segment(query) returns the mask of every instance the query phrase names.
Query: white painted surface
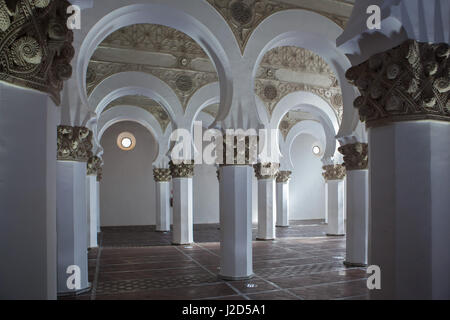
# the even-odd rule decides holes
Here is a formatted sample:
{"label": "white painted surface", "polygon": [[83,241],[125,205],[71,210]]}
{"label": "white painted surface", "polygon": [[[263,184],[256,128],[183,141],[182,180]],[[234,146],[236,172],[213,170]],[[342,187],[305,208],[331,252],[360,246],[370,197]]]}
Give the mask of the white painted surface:
{"label": "white painted surface", "polygon": [[172,242],[175,244],[190,244],[194,242],[193,237],[193,178],[172,178],[173,190],[173,238]]}
{"label": "white painted surface", "polygon": [[0,299],[56,299],[56,158],[56,108],[47,95],[40,93],[0,83],[0,227]]}
{"label": "white painted surface", "polygon": [[345,235],[345,225],[344,220],[345,204],[344,183],[345,179],[342,180],[328,180],[325,185],[326,193],[326,213],[328,217],[327,234],[330,235]]}
{"label": "white painted surface", "polygon": [[221,225],[220,231],[221,235],[221,249],[220,276],[228,279],[247,278],[253,275],[252,260],[252,185],[251,183],[254,172],[253,168],[249,166],[226,166],[220,168],[221,186],[220,202],[222,206],[220,211],[221,215],[220,221]]}
{"label": "white painted surface", "polygon": [[296,220],[319,219],[325,219],[325,197],[324,180],[322,176],[322,163],[319,157],[312,154],[312,147],[316,140],[315,138],[309,135],[301,134],[294,141],[292,146],[291,155],[294,168],[291,177],[289,192],[290,204],[290,220]]}
{"label": "white painted surface", "polygon": [[165,181],[163,182],[155,182],[156,196],[156,231],[170,231],[171,214],[170,205],[170,181]]}
{"label": "white painted surface", "polygon": [[450,240],[450,198],[448,192],[450,188],[450,123],[435,121],[418,121],[401,123],[369,129],[370,178],[369,263],[380,266],[382,274],[382,289],[371,291],[371,298],[380,299],[450,299],[450,251],[448,247]]}
{"label": "white painted surface", "polygon": [[274,179],[264,179],[258,181],[258,234],[257,238],[261,240],[272,240],[276,237],[275,233],[276,215],[276,193],[275,184],[276,184]]}
{"label": "white painted surface", "polygon": [[368,170],[347,170],[346,187],[347,185],[346,194],[347,198],[346,203],[346,215],[346,262],[354,264],[359,264],[363,265],[367,264],[368,232],[368,221],[369,203],[368,199],[369,195],[368,184]]}
{"label": "white painted surface", "polygon": [[96,175],[91,175],[86,177],[86,196],[87,208],[88,230],[88,247],[93,248],[98,247],[97,231],[98,233],[98,218],[99,212],[97,211],[99,207],[98,202],[99,204],[98,184]]}
{"label": "white painted surface", "polygon": [[203,164],[201,165],[196,165],[194,169],[193,186],[194,205],[193,218],[195,224],[219,223],[219,183],[217,179],[216,166]]}
{"label": "white painted surface", "polygon": [[284,183],[276,183],[276,197],[277,205],[276,216],[277,214],[276,222],[276,226],[285,227],[289,227],[289,181]]}
{"label": "white painted surface", "polygon": [[77,265],[80,269],[80,282],[81,286],[78,290],[83,290],[88,288],[88,260],[87,251],[88,245],[87,241],[88,225],[86,199],[86,162],[62,161],[57,161],[57,196],[56,200],[57,220],[57,246],[58,250],[57,269],[57,286],[58,294],[79,291],[74,289],[69,289],[67,285],[67,279],[72,274],[67,274],[68,267]]}

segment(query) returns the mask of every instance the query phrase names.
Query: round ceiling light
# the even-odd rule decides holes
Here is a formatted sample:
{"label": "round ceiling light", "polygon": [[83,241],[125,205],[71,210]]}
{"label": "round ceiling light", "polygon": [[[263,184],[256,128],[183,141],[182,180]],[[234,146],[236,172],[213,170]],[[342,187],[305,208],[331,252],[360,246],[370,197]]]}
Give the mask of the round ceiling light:
{"label": "round ceiling light", "polygon": [[133,150],[135,148],[136,144],[136,139],[134,135],[132,133],[128,132],[122,132],[122,133],[118,135],[117,142],[118,147],[122,150],[127,151]]}

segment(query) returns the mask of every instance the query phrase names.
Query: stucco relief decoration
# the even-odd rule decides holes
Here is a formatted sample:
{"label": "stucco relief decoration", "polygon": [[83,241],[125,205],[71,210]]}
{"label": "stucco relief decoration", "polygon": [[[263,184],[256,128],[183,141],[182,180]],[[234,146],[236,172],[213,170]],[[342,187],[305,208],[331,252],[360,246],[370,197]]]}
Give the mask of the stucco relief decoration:
{"label": "stucco relief decoration", "polygon": [[160,168],[154,168],[153,170],[153,174],[155,182],[167,182],[171,180],[171,171],[170,169]]}
{"label": "stucco relief decoration", "polygon": [[350,170],[363,170],[368,168],[368,143],[359,143],[349,144],[339,147],[338,150],[344,157],[344,165],[347,171]]}
{"label": "stucco relief decoration", "polygon": [[76,127],[60,125],[57,129],[57,159],[65,161],[75,161],[86,162],[93,156],[92,151],[93,146],[92,143],[92,131],[85,127]]}
{"label": "stucco relief decoration", "polygon": [[169,165],[172,178],[192,178],[194,175],[194,161],[185,161],[176,164],[170,160]]}
{"label": "stucco relief decoration", "polygon": [[290,171],[279,171],[276,176],[276,182],[279,183],[285,183],[289,182],[289,181],[291,177],[292,172]]}
{"label": "stucco relief decoration", "polygon": [[258,136],[247,135],[243,134],[237,134],[235,135],[225,135],[223,138],[223,163],[219,166],[248,165],[252,165],[256,164],[256,160],[258,144]]}
{"label": "stucco relief decoration", "polygon": [[97,175],[100,171],[102,167],[102,160],[97,156],[92,156],[94,157],[90,157],[87,163],[87,175]]}
{"label": "stucco relief decoration", "polygon": [[340,164],[336,164],[334,165],[329,165],[323,166],[324,173],[323,171],[322,175],[326,181],[331,180],[343,180],[346,174],[346,170],[344,166]]}
{"label": "stucco relief decoration", "polygon": [[63,87],[63,81],[69,79],[72,74],[72,69],[70,63],[74,55],[74,49],[72,45],[73,33],[67,29],[66,22],[68,17],[66,10],[70,3],[64,0],[53,1],[49,0],[24,0],[10,1],[0,0],[0,80],[24,87],[41,91],[49,94],[55,104],[60,105],[60,92]]}
{"label": "stucco relief decoration", "polygon": [[255,175],[258,180],[269,179],[276,179],[280,164],[278,163],[258,163],[254,165]]}
{"label": "stucco relief decoration", "polygon": [[361,96],[354,101],[354,105],[359,111],[361,121],[366,122],[367,128],[399,121],[431,119],[437,120],[450,121],[450,72],[449,63],[450,49],[448,44],[434,44],[422,43],[412,40],[408,40],[399,46],[380,54],[375,55],[365,62],[348,70],[346,74],[347,79],[359,89]]}
{"label": "stucco relief decoration", "polygon": [[[254,29],[267,17],[279,11],[291,9],[308,9],[297,4],[296,6],[267,0],[206,0],[222,15],[229,25],[235,36],[242,52],[244,52],[245,47]],[[346,19],[338,16],[327,14],[323,12],[314,11],[328,17],[342,27],[344,26]]]}
{"label": "stucco relief decoration", "polygon": [[[303,48],[288,46],[275,48],[266,53],[262,60],[256,76],[255,85],[255,92],[265,104],[270,116],[278,102],[284,97],[289,94],[298,91],[305,91],[313,93],[319,96],[329,103],[335,112],[338,119],[341,120],[343,113],[343,99],[339,83],[334,73],[327,63],[323,58],[312,52]],[[310,78],[310,75],[317,75],[321,77],[316,83],[308,83],[303,80],[296,81],[284,79],[276,74],[287,71],[286,70],[295,72],[307,76],[303,78]]]}

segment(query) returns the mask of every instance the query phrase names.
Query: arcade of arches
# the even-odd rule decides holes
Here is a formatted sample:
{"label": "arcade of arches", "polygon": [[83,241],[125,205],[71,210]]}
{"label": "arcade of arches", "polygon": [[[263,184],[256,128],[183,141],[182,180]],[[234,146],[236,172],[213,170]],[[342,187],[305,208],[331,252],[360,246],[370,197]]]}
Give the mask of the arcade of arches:
{"label": "arcade of arches", "polygon": [[[450,126],[449,17],[450,3],[446,0],[435,0],[424,6],[422,0],[304,0],[46,0],[0,1],[0,270],[0,299],[450,299],[450,232]],[[200,161],[212,144],[230,138],[222,156],[228,162],[212,164]],[[174,133],[184,132],[194,136],[180,162],[176,159]],[[367,290],[366,269],[371,264],[381,268],[382,289]],[[376,3],[381,9],[381,29],[367,29],[367,7]],[[80,7],[81,28],[68,30],[67,6]],[[249,155],[252,141],[259,147],[253,160]],[[252,140],[262,128],[270,134]],[[242,160],[235,148],[246,147]],[[70,280],[73,269],[76,281]]]}

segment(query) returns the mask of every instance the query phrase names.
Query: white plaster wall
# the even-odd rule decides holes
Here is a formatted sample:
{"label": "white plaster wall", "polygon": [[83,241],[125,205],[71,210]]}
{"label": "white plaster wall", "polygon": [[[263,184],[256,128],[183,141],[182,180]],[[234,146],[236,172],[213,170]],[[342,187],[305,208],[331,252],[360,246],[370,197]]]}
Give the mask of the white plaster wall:
{"label": "white plaster wall", "polygon": [[216,166],[210,165],[203,164],[199,165],[196,165],[194,169],[193,188],[194,207],[193,218],[194,224],[219,223],[219,185],[216,173]]}
{"label": "white plaster wall", "polygon": [[[107,129],[101,140],[101,144],[104,149],[103,160],[104,158],[103,178],[100,184],[100,220],[101,226],[153,225],[155,224],[155,212],[156,208],[155,197],[155,183],[153,177],[152,161],[156,157],[157,149],[157,144],[150,132],[142,126],[133,122],[120,122]],[[116,143],[117,135],[124,131],[132,132],[136,138],[136,147],[131,151],[123,151],[119,149]]]}
{"label": "white plaster wall", "polygon": [[312,154],[312,147],[316,140],[312,135],[300,134],[294,141],[292,145],[291,154],[292,160],[294,167],[290,184],[290,220],[325,219],[325,193],[324,180],[322,176],[322,163],[319,157]]}

